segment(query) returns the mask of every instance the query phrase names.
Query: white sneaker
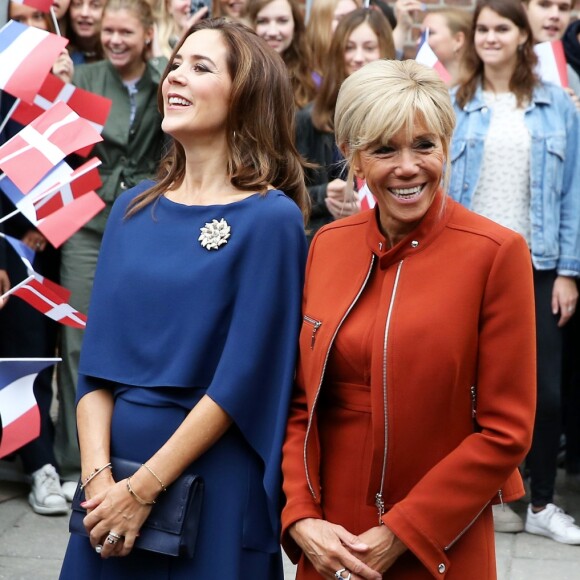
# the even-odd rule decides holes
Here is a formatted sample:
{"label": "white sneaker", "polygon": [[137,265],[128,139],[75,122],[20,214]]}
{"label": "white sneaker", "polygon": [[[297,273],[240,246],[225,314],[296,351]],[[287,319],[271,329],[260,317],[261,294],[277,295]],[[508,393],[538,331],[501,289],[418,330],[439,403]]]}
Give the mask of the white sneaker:
{"label": "white sneaker", "polygon": [[77,488],[77,483],[73,481],[64,481],[61,485],[63,495],[68,502],[72,502]]}
{"label": "white sneaker", "polygon": [[515,512],[511,508],[508,504],[499,504],[497,505],[492,505],[493,518],[494,522],[494,532],[511,533],[516,533],[524,531],[524,520]]}
{"label": "white sneaker", "polygon": [[545,536],[564,544],[580,545],[580,527],[575,524],[575,520],[571,516],[566,514],[562,509],[549,502],[541,512],[534,513],[530,504],[528,505],[527,516],[525,526],[525,531],[529,533]]}
{"label": "white sneaker", "polygon": [[60,485],[59,477],[53,465],[47,464],[38,470],[32,473],[32,488],[28,497],[29,502],[35,512],[42,515],[55,515],[68,513],[68,506]]}

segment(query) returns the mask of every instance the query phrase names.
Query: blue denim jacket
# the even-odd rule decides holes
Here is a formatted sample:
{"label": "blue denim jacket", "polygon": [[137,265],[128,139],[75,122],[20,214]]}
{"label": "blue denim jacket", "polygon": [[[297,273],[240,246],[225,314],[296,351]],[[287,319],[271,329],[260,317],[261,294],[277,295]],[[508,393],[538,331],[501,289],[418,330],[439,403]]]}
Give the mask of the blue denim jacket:
{"label": "blue denim jacket", "polygon": [[[580,117],[567,94],[559,87],[547,83],[539,85],[534,91],[532,101],[525,111],[525,122],[531,136],[530,186],[531,190],[531,250],[534,267],[540,270],[556,269],[559,275],[580,276]],[[451,144],[451,155],[452,169],[449,188],[449,195],[467,207],[471,207],[473,195],[479,180],[486,134],[489,128],[491,113],[484,102],[481,86],[472,100],[461,110],[455,100],[456,88],[451,93],[457,118],[457,124]]]}

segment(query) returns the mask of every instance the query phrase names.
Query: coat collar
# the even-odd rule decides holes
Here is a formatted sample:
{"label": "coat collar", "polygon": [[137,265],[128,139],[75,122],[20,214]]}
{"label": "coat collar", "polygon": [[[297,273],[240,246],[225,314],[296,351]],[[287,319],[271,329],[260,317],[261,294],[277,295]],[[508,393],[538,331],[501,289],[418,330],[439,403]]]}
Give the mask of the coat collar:
{"label": "coat collar", "polygon": [[[552,101],[549,91],[543,83],[539,83],[534,89],[532,95],[532,103],[526,108],[528,109],[534,105],[550,105]],[[469,113],[488,107],[483,98],[483,89],[481,83],[477,88],[477,89],[473,97],[462,109]],[[457,89],[456,88],[451,92],[453,97],[456,93]]]}
{"label": "coat collar", "polygon": [[402,240],[392,248],[388,248],[388,242],[379,227],[379,206],[375,206],[374,213],[368,221],[366,237],[366,243],[371,252],[378,257],[381,269],[385,269],[393,263],[400,261],[411,255],[424,250],[437,238],[447,223],[451,215],[454,202],[443,193],[442,189],[439,189],[429,209],[417,227]]}

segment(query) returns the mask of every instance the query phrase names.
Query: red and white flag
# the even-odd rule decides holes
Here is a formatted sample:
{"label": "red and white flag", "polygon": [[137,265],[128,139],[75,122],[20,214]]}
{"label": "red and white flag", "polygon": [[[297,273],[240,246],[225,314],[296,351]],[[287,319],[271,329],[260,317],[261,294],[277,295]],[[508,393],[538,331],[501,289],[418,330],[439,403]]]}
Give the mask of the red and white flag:
{"label": "red and white flag", "polygon": [[370,190],[365,182],[358,188],[358,194],[361,211],[374,208],[376,204],[376,200],[374,196]]}
{"label": "red and white flag", "polygon": [[23,193],[27,193],[52,169],[67,155],[103,139],[88,121],[82,118],[63,102],[57,102],[50,108],[8,141],[0,149],[0,167]]}
{"label": "red and white flag", "polygon": [[35,271],[32,264],[35,256],[35,252],[19,240],[10,236],[0,232],[0,237],[3,237],[19,256],[26,267],[28,276],[32,276],[62,298],[66,302],[70,301],[71,291],[64,287],[52,281]]}
{"label": "red and white flag", "polygon": [[94,157],[75,170],[64,162],[60,162],[64,169],[57,174],[52,172],[45,178],[30,192],[19,200],[16,206],[35,226],[42,219],[46,217],[85,194],[101,187],[102,183],[98,170],[101,161]]}
{"label": "red and white flag", "polygon": [[47,13],[49,13],[51,8],[53,4],[53,0],[9,0],[14,3],[17,4],[25,5],[40,11]]}
{"label": "red and white flag", "polygon": [[39,372],[61,360],[56,358],[48,359],[0,359],[0,458],[7,456],[39,436],[40,432],[40,415],[33,389],[34,382]]}
{"label": "red and white flag", "polygon": [[414,60],[419,63],[431,68],[435,69],[442,81],[448,84],[451,80],[451,76],[428,43],[429,31],[427,28],[423,33],[421,37],[418,50]]}
{"label": "red and white flag", "polygon": [[107,98],[74,86],[64,82],[51,73],[46,78],[32,104],[21,102],[12,114],[12,119],[26,126],[58,101],[64,102],[81,117],[89,121],[98,132],[102,133],[113,102]]}
{"label": "red and white flag", "polygon": [[566,60],[562,42],[561,40],[554,40],[541,43],[535,45],[534,49],[538,58],[538,62],[537,73],[544,82],[550,82],[565,88],[569,86]]}
{"label": "red and white flag", "polygon": [[104,201],[93,191],[89,191],[78,198],[74,199],[69,203],[38,222],[36,227],[48,240],[55,248],[59,247],[75,233],[100,212],[106,205]]}
{"label": "red and white flag", "polygon": [[86,325],[86,316],[73,308],[60,296],[38,280],[34,276],[30,276],[23,281],[12,288],[0,298],[2,299],[9,295],[17,296],[25,301],[33,307],[50,318],[62,324],[73,327],[83,329]]}
{"label": "red and white flag", "polygon": [[0,29],[0,88],[25,102],[32,103],[45,78],[51,69],[56,59],[68,42],[66,38],[32,27],[11,20]]}

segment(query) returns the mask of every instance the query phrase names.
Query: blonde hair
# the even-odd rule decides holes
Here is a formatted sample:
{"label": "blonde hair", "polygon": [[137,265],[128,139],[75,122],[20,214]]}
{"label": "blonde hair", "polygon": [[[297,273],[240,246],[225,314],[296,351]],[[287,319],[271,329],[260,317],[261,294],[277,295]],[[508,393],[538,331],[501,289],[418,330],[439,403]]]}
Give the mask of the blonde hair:
{"label": "blonde hair", "polygon": [[455,115],[447,87],[434,70],[414,61],[378,60],[368,64],[348,77],[342,84],[337,100],[335,118],[335,132],[336,142],[344,155],[352,173],[358,154],[367,149],[386,144],[403,128],[411,134],[416,123],[420,121],[441,140],[446,163],[443,187],[446,191],[450,172],[449,146],[455,125]]}

